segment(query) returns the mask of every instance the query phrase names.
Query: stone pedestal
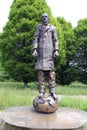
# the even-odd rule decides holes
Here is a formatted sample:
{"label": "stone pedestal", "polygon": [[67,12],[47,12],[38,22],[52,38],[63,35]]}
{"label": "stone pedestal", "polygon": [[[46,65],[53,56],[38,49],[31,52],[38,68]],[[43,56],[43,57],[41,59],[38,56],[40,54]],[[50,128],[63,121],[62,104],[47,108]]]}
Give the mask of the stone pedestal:
{"label": "stone pedestal", "polygon": [[[33,107],[22,106],[20,107],[15,107],[4,110],[1,114],[1,120],[3,125],[3,129],[1,130],[87,130],[86,126],[85,125],[87,122],[87,112],[86,112],[79,110],[67,108],[60,108],[54,113],[49,114],[39,113],[35,111]],[[84,126],[86,127],[83,127]]]}

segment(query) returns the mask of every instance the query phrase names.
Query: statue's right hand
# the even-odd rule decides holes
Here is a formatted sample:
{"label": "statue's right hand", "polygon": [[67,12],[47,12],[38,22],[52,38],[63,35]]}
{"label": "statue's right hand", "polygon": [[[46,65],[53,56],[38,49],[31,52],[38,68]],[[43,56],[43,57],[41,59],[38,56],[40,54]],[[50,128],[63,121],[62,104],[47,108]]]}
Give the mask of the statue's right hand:
{"label": "statue's right hand", "polygon": [[33,52],[32,56],[35,57],[37,57],[37,52],[36,48]]}

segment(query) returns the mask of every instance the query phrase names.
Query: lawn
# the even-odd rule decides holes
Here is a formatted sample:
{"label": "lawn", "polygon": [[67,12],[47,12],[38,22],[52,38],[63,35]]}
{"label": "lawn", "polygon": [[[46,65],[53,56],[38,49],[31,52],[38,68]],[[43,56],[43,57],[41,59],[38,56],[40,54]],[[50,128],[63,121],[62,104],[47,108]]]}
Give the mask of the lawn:
{"label": "lawn", "polygon": [[[25,89],[23,87],[23,83],[17,82],[0,82],[0,110],[2,110],[9,107],[18,106],[32,106],[33,99],[38,95],[38,84],[35,82],[27,84],[29,85],[29,88]],[[68,107],[80,109],[87,111],[87,98],[85,99],[74,97],[72,99],[71,95],[75,96],[76,95],[87,95],[87,86],[85,85],[81,85],[81,83],[73,83],[73,84],[66,86],[61,86],[57,85],[56,88],[56,94],[59,95],[64,95],[61,98],[60,102],[60,106],[63,107]],[[48,88],[47,91],[48,93]]]}

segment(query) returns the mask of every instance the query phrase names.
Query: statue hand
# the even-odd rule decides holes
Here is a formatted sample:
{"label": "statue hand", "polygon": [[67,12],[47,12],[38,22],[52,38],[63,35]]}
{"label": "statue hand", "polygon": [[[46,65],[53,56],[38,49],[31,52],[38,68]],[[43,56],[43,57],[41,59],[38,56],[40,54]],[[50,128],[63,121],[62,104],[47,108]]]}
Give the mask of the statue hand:
{"label": "statue hand", "polygon": [[37,57],[37,52],[36,48],[33,52],[32,56],[35,57]]}
{"label": "statue hand", "polygon": [[58,57],[59,55],[58,51],[56,50],[54,53],[54,57]]}

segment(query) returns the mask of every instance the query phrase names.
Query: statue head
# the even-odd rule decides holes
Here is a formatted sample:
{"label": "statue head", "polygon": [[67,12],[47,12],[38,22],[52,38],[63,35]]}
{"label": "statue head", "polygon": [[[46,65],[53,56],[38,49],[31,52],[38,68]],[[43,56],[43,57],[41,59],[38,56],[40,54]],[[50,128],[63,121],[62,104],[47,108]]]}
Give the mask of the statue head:
{"label": "statue head", "polygon": [[41,15],[41,20],[42,24],[47,25],[49,21],[49,17],[48,14],[44,13]]}

